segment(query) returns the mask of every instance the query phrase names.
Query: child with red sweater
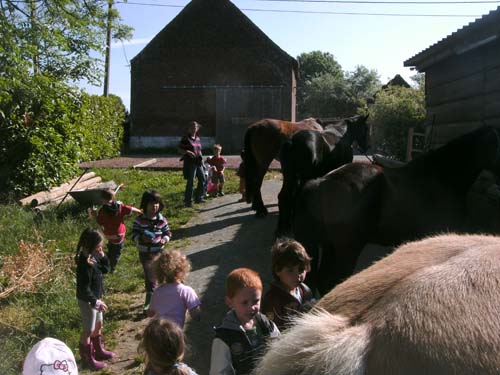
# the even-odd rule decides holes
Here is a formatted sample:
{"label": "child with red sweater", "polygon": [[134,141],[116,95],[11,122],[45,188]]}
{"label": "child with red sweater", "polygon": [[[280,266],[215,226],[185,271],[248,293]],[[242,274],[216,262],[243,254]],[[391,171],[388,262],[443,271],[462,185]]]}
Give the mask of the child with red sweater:
{"label": "child with red sweater", "polygon": [[214,196],[223,196],[224,194],[222,190],[225,182],[224,173],[226,162],[227,162],[225,158],[221,156],[222,145],[216,144],[214,146],[214,155],[208,160],[208,164],[213,167],[212,181],[215,185]]}
{"label": "child with red sweater", "polygon": [[126,231],[126,227],[124,221],[124,217],[132,214],[133,213],[142,214],[141,210],[132,206],[126,205],[115,199],[115,191],[111,189],[102,190],[101,197],[103,206],[96,214],[97,223],[102,227],[104,234],[107,239],[107,257],[109,258],[110,266],[110,272],[113,273],[116,267],[122,252]]}

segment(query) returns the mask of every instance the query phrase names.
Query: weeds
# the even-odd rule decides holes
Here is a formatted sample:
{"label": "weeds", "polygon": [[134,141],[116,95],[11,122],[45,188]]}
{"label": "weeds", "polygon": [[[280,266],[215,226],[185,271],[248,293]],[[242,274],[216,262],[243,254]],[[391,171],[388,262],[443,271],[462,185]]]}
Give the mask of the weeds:
{"label": "weeds", "polygon": [[[0,302],[0,375],[19,375],[23,359],[31,347],[42,338],[50,336],[64,341],[78,357],[78,342],[81,329],[80,315],[76,301],[76,285],[73,256],[80,233],[86,226],[96,226],[95,222],[90,222],[85,208],[73,202],[62,205],[58,210],[49,209],[41,216],[15,204],[0,206],[0,294],[11,288]],[[183,196],[185,184],[180,171],[159,172],[128,169],[93,169],[103,179],[125,184],[116,197],[127,204],[138,206],[143,192],[150,189],[159,190],[166,205],[163,213],[167,218],[173,232],[173,241],[169,247],[184,247],[188,240],[175,238],[176,230],[188,221],[197,211],[183,208]],[[110,332],[117,328],[119,320],[126,319],[132,300],[129,296],[142,292],[143,287],[142,268],[139,262],[136,248],[130,239],[133,216],[126,219],[128,231],[124,249],[116,273],[106,276],[105,283],[107,292],[105,299],[110,304],[110,312],[105,318],[105,331]],[[237,193],[238,179],[233,171],[227,170],[225,192]]]}

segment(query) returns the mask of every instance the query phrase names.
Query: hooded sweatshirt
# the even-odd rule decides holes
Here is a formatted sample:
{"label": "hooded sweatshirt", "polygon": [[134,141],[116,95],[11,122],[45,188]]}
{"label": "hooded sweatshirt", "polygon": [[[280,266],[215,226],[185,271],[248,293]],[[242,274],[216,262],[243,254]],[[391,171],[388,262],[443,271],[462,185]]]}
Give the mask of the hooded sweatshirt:
{"label": "hooded sweatshirt", "polygon": [[215,328],[216,333],[212,345],[212,350],[210,371],[210,375],[242,375],[251,373],[254,367],[256,361],[261,355],[266,343],[270,339],[276,338],[281,334],[275,324],[259,312],[255,317],[255,327],[251,330],[245,330],[236,316],[234,310],[230,310],[226,315],[221,325]]}

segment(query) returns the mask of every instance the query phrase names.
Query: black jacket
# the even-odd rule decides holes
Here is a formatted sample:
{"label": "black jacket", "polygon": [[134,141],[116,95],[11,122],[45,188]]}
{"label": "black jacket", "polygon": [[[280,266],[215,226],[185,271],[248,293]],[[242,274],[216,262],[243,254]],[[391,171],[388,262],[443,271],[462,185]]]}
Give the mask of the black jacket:
{"label": "black jacket", "polygon": [[88,256],[80,253],[77,259],[77,268],[76,272],[77,276],[77,288],[76,295],[78,299],[88,302],[93,307],[95,307],[96,301],[102,298],[104,293],[103,274],[108,273],[110,269],[109,261],[107,257],[105,256],[97,260],[96,264],[92,266],[87,262]]}

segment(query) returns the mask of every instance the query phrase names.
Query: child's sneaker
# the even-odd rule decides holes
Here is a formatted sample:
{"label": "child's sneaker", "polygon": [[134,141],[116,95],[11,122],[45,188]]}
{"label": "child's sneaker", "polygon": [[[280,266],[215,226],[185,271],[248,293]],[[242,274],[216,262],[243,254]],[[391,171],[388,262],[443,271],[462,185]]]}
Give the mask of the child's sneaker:
{"label": "child's sneaker", "polygon": [[218,196],[224,196],[224,194],[221,190],[218,194]]}

